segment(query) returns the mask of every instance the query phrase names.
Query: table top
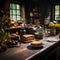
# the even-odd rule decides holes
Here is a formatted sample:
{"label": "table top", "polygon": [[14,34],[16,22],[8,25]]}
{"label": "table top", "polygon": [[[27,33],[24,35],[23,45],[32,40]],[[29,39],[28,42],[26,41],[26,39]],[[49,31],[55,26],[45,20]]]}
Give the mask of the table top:
{"label": "table top", "polygon": [[[38,54],[42,53],[48,49],[49,48],[53,46],[53,45],[58,43],[59,42],[58,35],[57,37],[55,36],[54,35],[53,39],[57,39],[56,40],[51,42],[47,41],[47,39],[45,40],[41,40],[43,43],[43,48],[36,49],[30,48],[29,44],[30,46],[30,43],[21,43],[21,44],[18,48],[14,47],[16,48],[11,48],[6,51],[7,52],[1,53],[0,52],[0,56],[2,59],[2,60],[6,59],[7,60],[11,59],[9,60],[28,60]],[[47,37],[51,39],[52,37]],[[40,41],[39,39],[38,41]]]}

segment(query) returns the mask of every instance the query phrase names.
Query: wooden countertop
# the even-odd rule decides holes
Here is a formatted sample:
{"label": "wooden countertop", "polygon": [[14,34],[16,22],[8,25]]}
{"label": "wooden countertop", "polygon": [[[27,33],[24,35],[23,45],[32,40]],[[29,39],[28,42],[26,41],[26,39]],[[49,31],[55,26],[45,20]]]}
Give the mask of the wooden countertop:
{"label": "wooden countertop", "polygon": [[[8,49],[6,52],[2,53],[0,53],[0,59],[3,60],[27,60],[31,59],[37,55],[40,54],[44,54],[44,52],[48,51],[50,49],[55,47],[60,43],[59,39],[55,36],[55,37],[52,38],[56,38],[57,41],[53,42],[49,42],[46,40],[42,40],[43,44],[43,48],[36,49],[30,48],[29,49],[29,44],[31,43],[21,43],[21,45],[19,47],[9,48]],[[47,38],[51,38],[53,37],[49,37]],[[39,39],[39,41],[40,41],[40,40]]]}

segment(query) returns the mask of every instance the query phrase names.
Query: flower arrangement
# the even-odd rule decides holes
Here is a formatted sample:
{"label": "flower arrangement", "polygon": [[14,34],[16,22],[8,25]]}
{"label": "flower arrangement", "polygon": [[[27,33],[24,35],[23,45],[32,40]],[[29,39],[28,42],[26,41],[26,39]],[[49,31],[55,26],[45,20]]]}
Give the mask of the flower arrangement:
{"label": "flower arrangement", "polygon": [[60,24],[49,24],[49,27],[56,28],[60,28]]}

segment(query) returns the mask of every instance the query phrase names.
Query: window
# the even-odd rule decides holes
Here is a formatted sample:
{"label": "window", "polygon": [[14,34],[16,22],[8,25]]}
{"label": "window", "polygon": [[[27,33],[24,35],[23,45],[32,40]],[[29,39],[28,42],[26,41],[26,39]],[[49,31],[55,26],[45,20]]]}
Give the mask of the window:
{"label": "window", "polygon": [[55,20],[60,20],[60,5],[56,5],[55,8]]}
{"label": "window", "polygon": [[20,5],[19,4],[11,3],[10,4],[10,19],[14,21],[19,20],[20,20]]}

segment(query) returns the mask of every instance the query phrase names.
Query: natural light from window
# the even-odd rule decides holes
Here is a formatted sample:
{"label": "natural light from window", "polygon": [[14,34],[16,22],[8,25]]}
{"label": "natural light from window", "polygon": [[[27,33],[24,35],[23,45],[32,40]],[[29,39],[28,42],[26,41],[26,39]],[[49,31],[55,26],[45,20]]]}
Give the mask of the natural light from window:
{"label": "natural light from window", "polygon": [[60,20],[60,5],[56,5],[55,8],[55,20]]}
{"label": "natural light from window", "polygon": [[14,21],[19,20],[20,20],[20,5],[19,4],[11,3],[10,4],[10,19]]}

